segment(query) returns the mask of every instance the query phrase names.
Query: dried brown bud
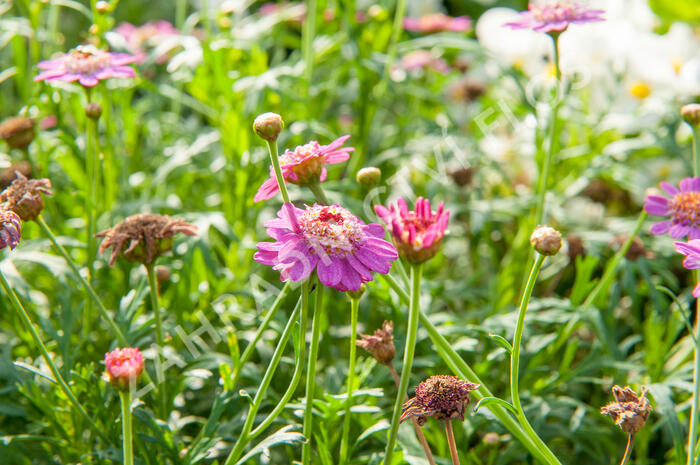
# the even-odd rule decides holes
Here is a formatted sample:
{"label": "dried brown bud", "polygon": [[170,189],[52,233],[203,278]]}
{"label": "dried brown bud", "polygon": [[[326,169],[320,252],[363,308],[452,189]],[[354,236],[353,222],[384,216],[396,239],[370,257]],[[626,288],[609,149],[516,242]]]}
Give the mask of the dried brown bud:
{"label": "dried brown bud", "polygon": [[402,422],[409,418],[414,417],[419,425],[424,425],[428,417],[433,417],[438,420],[450,420],[456,418],[464,421],[464,412],[469,402],[469,392],[480,387],[480,385],[462,380],[454,376],[444,375],[432,376],[418,385],[415,391],[415,396],[407,401],[403,406],[400,421]]}
{"label": "dried brown bud", "polygon": [[391,364],[396,354],[396,350],[393,341],[393,321],[384,321],[382,328],[375,330],[373,335],[361,335],[361,339],[356,341],[357,346],[361,347],[370,353],[379,363],[387,365]]}
{"label": "dried brown bud", "polygon": [[102,109],[101,105],[96,102],[89,102],[85,107],[85,112],[87,117],[94,120],[98,120],[102,113]]}
{"label": "dried brown bud", "polygon": [[26,149],[33,139],[35,134],[34,129],[35,124],[33,119],[31,118],[20,116],[15,116],[7,119],[0,124],[0,138],[6,141],[11,148]]}
{"label": "dried brown bud", "polygon": [[680,111],[683,118],[688,124],[695,128],[700,128],[700,104],[694,103],[692,104],[688,104],[683,106]]}
{"label": "dried brown bud", "polygon": [[449,174],[452,178],[455,183],[460,187],[466,187],[471,185],[475,171],[474,167],[468,166],[470,167],[463,167],[450,172]]}
{"label": "dried brown bud", "polygon": [[280,115],[270,112],[259,115],[255,120],[253,126],[257,135],[267,141],[276,141],[284,126],[284,123]]}
{"label": "dried brown bud", "polygon": [[160,284],[169,280],[171,275],[170,269],[166,266],[162,265],[159,265],[155,267],[156,278]]}
{"label": "dried brown bud", "polygon": [[357,173],[356,180],[363,188],[370,189],[374,187],[380,182],[382,173],[380,169],[376,167],[367,167],[360,169]]}
{"label": "dried brown bud", "polygon": [[10,166],[0,171],[0,189],[4,189],[8,187],[17,177],[18,172],[29,179],[32,175],[32,167],[30,163],[25,161],[20,162],[11,164]]}
{"label": "dried brown bud", "polygon": [[6,209],[14,212],[24,221],[30,221],[35,219],[41,212],[44,206],[44,202],[42,194],[53,195],[51,189],[51,183],[49,179],[29,179],[19,172],[16,172],[16,179],[4,190],[0,194],[0,201]]}
{"label": "dried brown bud", "polygon": [[538,253],[548,256],[552,256],[558,253],[562,246],[562,238],[560,233],[556,230],[548,226],[540,225],[535,229],[530,238],[530,242]]}
{"label": "dried brown bud", "polygon": [[177,232],[192,236],[196,235],[196,226],[181,219],[175,219],[170,216],[146,213],[130,216],[120,223],[111,228],[96,234],[96,237],[104,237],[99,249],[100,254],[111,247],[112,251],[109,264],[113,266],[123,247],[127,245],[124,256],[127,260],[140,262],[147,265],[152,263],[159,256],[169,251],[173,245],[173,237]]}
{"label": "dried brown bud", "polygon": [[646,397],[647,389],[644,387],[641,388],[641,396],[638,396],[628,385],[624,389],[616,385],[612,389],[612,393],[616,401],[601,407],[601,414],[610,416],[616,424],[625,432],[629,434],[637,433],[644,425],[652,409],[649,401]]}

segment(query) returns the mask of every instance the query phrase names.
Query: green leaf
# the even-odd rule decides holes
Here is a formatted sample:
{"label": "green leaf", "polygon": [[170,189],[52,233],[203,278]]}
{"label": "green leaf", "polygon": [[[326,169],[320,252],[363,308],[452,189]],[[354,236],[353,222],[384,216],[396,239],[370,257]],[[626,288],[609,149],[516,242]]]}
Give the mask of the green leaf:
{"label": "green leaf", "polygon": [[13,365],[19,368],[21,368],[42,377],[50,381],[55,384],[57,384],[54,378],[48,374],[42,372],[37,368],[33,366],[19,361],[14,361]]}
{"label": "green leaf", "polygon": [[510,354],[512,353],[512,347],[510,343],[503,337],[497,334],[493,333],[489,333],[489,338],[490,336],[493,340],[495,342],[503,348]]}
{"label": "green leaf", "polygon": [[302,433],[289,431],[297,426],[295,425],[288,425],[269,436],[259,443],[237,462],[236,465],[241,465],[253,457],[262,454],[267,454],[270,448],[280,445],[290,445],[303,443],[305,439]]}
{"label": "green leaf", "polygon": [[474,412],[477,413],[479,409],[483,406],[487,406],[491,404],[496,404],[509,410],[514,414],[517,415],[517,411],[513,405],[506,401],[502,399],[495,397],[484,397],[479,401],[475,407]]}
{"label": "green leaf", "polygon": [[670,21],[683,21],[695,23],[700,23],[700,0],[649,0],[649,5],[654,12],[663,19]]}

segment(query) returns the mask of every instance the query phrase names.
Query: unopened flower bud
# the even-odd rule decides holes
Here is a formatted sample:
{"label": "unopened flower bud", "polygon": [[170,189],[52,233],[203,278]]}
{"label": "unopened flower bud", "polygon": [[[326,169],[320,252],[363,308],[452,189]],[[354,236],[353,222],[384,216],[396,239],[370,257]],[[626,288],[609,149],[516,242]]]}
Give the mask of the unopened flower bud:
{"label": "unopened flower bud", "polygon": [[89,102],[85,107],[85,112],[87,117],[94,120],[98,120],[102,113],[102,107],[96,102]]}
{"label": "unopened flower bud", "polygon": [[255,119],[253,127],[257,135],[267,141],[276,141],[284,126],[284,122],[279,114],[269,112],[260,115]]}
{"label": "unopened flower bud", "polygon": [[118,391],[126,391],[133,387],[135,387],[144,369],[144,359],[138,348],[125,348],[123,349],[117,348],[112,351],[105,354],[105,364],[106,366],[105,377]]}
{"label": "unopened flower bud", "polygon": [[34,138],[34,120],[31,118],[20,116],[16,116],[3,121],[0,125],[0,138],[6,141],[11,148],[26,149]]}
{"label": "unopened flower bud", "polygon": [[558,253],[562,246],[562,238],[560,233],[556,230],[548,226],[541,225],[535,229],[530,238],[530,242],[538,253],[547,256],[552,256]]}
{"label": "unopened flower bud", "polygon": [[681,109],[681,114],[686,123],[690,125],[695,128],[700,128],[700,104],[695,103],[684,105]]}
{"label": "unopened flower bud", "polygon": [[99,31],[100,30],[98,25],[96,24],[92,24],[90,27],[88,32],[92,35],[98,35]]}
{"label": "unopened flower bud", "polygon": [[396,354],[396,350],[393,341],[393,321],[385,321],[381,329],[376,329],[373,335],[361,335],[361,339],[356,341],[357,346],[362,348],[369,352],[379,363],[387,365],[391,364]]}
{"label": "unopened flower bud", "polygon": [[380,182],[382,173],[380,169],[375,167],[366,167],[359,170],[356,176],[356,181],[362,186],[367,189],[370,189],[374,187]]}
{"label": "unopened flower bud", "polygon": [[166,266],[161,265],[157,265],[155,268],[156,277],[159,283],[162,283],[167,281],[170,279],[171,273],[168,267]]}
{"label": "unopened flower bud", "polygon": [[358,290],[354,291],[347,291],[347,295],[353,300],[360,299],[365,292],[366,291],[366,287],[363,283]]}
{"label": "unopened flower bud", "polygon": [[109,12],[110,10],[110,5],[108,2],[104,1],[100,0],[102,1],[98,1],[95,5],[96,11],[101,14],[105,14]]}

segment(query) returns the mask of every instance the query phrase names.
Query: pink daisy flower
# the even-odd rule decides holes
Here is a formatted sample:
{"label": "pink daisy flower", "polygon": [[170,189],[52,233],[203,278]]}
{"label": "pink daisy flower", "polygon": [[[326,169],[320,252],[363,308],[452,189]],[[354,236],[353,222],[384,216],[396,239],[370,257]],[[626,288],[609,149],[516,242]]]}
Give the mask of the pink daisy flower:
{"label": "pink daisy flower", "polygon": [[[683,261],[683,266],[687,269],[691,270],[696,269],[700,269],[700,239],[693,239],[686,243],[682,242],[674,242],[676,251],[686,256],[686,257]],[[700,281],[693,290],[693,296],[697,298],[700,297]]]}
{"label": "pink daisy flower", "polygon": [[[156,47],[168,37],[180,35],[180,33],[169,21],[161,20],[148,22],[140,26],[136,26],[127,22],[120,23],[113,31],[122,36],[126,44],[126,49],[137,57],[137,62],[141,63],[146,60],[145,49],[148,47]],[[168,54],[161,54],[156,58],[156,62],[161,63],[167,61]]]}
{"label": "pink daisy flower", "polygon": [[[327,171],[324,165],[341,163],[349,159],[349,153],[356,150],[352,147],[342,147],[344,143],[350,136],[346,135],[337,139],[328,145],[321,145],[316,141],[312,141],[304,145],[298,146],[292,151],[286,150],[284,154],[279,157],[282,173],[285,181],[302,186],[319,181],[323,182],[327,176]],[[274,170],[270,165],[270,178],[262,184],[254,198],[255,202],[272,198],[280,191],[275,175]]]}
{"label": "pink daisy flower", "polygon": [[681,238],[687,236],[691,239],[700,239],[700,177],[683,179],[680,183],[680,190],[674,186],[666,182],[660,184],[663,189],[670,197],[655,195],[648,195],[645,199],[644,210],[651,215],[669,217],[669,219],[658,222],[652,225],[650,232],[656,235],[669,233],[672,238]]}
{"label": "pink daisy flower", "polygon": [[505,25],[514,29],[531,29],[537,32],[541,32],[548,33],[554,31],[560,32],[566,30],[570,24],[581,24],[591,22],[604,21],[604,17],[600,16],[606,12],[604,10],[592,9],[571,1],[549,1],[540,3],[531,3],[528,7],[528,11],[521,12],[517,21],[506,23]]}
{"label": "pink daisy flower", "polygon": [[414,211],[409,210],[404,199],[399,197],[396,202],[398,206],[392,205],[388,208],[381,205],[375,205],[375,212],[390,229],[394,243],[401,257],[414,264],[420,264],[433,257],[440,250],[443,237],[449,221],[449,210],[445,210],[442,201],[438,206],[437,212],[431,209],[430,200],[419,197],[416,201],[416,207]]}
{"label": "pink daisy flower", "polygon": [[299,281],[308,278],[315,269],[321,283],[340,291],[355,291],[360,289],[361,284],[373,280],[372,271],[387,274],[391,267],[391,262],[399,257],[392,244],[384,240],[384,230],[379,224],[365,224],[347,210],[337,205],[328,206],[315,204],[303,210],[295,207],[290,203],[285,203],[278,213],[278,217],[265,223],[269,235],[277,241],[273,242],[261,242],[257,244],[258,250],[254,256],[255,260],[281,271],[281,281]]}
{"label": "pink daisy flower", "polygon": [[102,50],[90,45],[81,45],[55,59],[39,62],[38,67],[44,71],[35,77],[34,81],[47,81],[60,80],[66,82],[77,82],[86,87],[94,87],[99,81],[115,77],[132,78],[136,76],[133,68],[127,65],[136,61],[138,57],[122,53],[113,53]]}
{"label": "pink daisy flower", "polygon": [[117,389],[122,391],[127,390],[137,382],[141,375],[144,369],[144,359],[138,348],[125,348],[123,349],[117,348],[112,351],[105,354],[105,361],[106,369],[105,376],[110,383]]}
{"label": "pink daisy flower", "polygon": [[440,13],[432,13],[419,18],[411,17],[404,18],[403,22],[404,30],[413,31],[424,33],[431,33],[445,31],[460,32],[464,32],[470,29],[471,25],[471,20],[468,16],[452,17]]}

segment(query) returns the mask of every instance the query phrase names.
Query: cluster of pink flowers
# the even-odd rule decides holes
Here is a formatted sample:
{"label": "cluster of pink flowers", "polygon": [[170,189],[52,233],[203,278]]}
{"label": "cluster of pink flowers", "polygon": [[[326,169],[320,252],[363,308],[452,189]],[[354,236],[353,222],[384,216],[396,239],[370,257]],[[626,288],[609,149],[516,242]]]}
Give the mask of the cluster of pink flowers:
{"label": "cluster of pink flowers", "polygon": [[138,57],[129,54],[108,52],[97,48],[91,45],[81,45],[55,59],[39,62],[38,67],[44,71],[35,77],[34,81],[51,81],[58,80],[66,82],[77,82],[86,87],[94,87],[99,81],[115,77],[132,78],[136,76],[133,68],[128,65],[137,61]]}
{"label": "cluster of pink flowers", "polygon": [[565,31],[572,24],[580,24],[592,22],[603,21],[604,10],[592,9],[571,1],[548,1],[540,3],[530,3],[527,11],[521,12],[517,21],[506,23],[506,25],[514,29],[531,29],[537,32],[549,33]]}
{"label": "cluster of pink flowers", "polygon": [[467,16],[452,17],[439,13],[433,13],[418,18],[412,17],[408,17],[404,18],[403,25],[405,30],[426,33],[443,32],[441,31],[463,32],[468,31],[471,27],[471,19]]}

